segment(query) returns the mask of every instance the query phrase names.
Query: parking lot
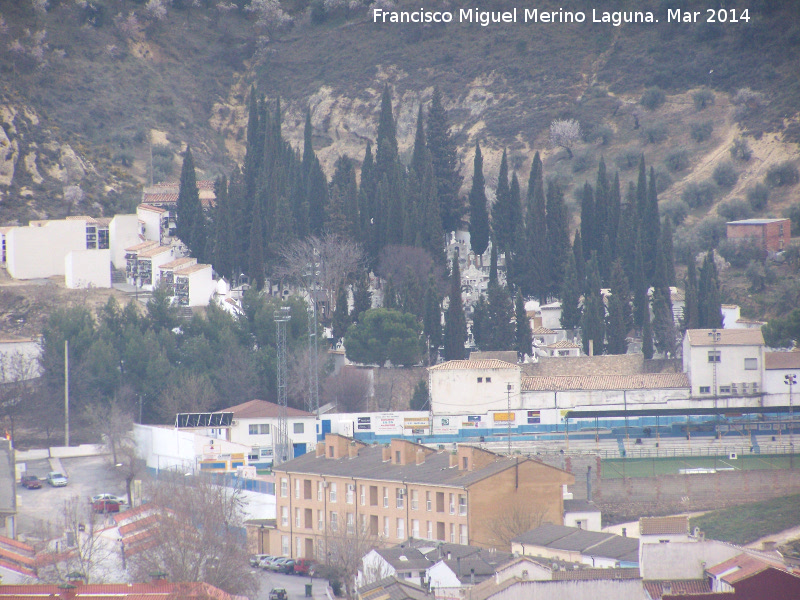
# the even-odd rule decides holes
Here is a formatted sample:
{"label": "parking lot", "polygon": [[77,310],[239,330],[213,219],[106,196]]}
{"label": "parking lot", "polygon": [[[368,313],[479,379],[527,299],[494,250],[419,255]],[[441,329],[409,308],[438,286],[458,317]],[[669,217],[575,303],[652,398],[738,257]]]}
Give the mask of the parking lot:
{"label": "parking lot", "polygon": [[[55,488],[42,481],[42,489],[26,489],[17,482],[16,486],[17,502],[17,534],[33,534],[42,527],[43,523],[49,522],[54,525],[60,523],[67,502],[76,497],[86,504],[91,496],[101,493],[110,493],[125,497],[125,487],[124,480],[115,474],[108,458],[104,456],[69,458],[60,460],[69,480],[68,486]],[[27,474],[34,474],[43,480],[51,469],[50,462],[46,460],[26,461]]]}
{"label": "parking lot", "polygon": [[268,600],[269,591],[273,588],[286,588],[288,595],[288,600],[300,600],[305,597],[305,584],[312,583],[312,595],[315,600],[327,600],[327,596],[325,592],[328,586],[327,580],[318,578],[312,578],[305,576],[290,575],[274,573],[260,569],[254,569],[259,585],[259,590],[253,600]]}

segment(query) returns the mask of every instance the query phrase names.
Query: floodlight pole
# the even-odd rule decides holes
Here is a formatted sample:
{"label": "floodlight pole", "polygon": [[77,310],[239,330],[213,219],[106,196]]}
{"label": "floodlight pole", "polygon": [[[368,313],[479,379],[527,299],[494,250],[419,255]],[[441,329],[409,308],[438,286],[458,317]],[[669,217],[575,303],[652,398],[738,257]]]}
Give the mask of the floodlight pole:
{"label": "floodlight pole", "polygon": [[507,383],[507,413],[506,417],[507,419],[508,455],[511,456],[511,418],[510,399],[510,395],[513,387],[513,383]]}
{"label": "floodlight pole", "polygon": [[789,391],[789,410],[790,420],[789,424],[790,446],[790,468],[793,468],[793,456],[794,452],[793,443],[793,396],[792,398],[793,387],[797,382],[797,378],[796,374],[786,374],[784,377],[784,384],[788,385]]}

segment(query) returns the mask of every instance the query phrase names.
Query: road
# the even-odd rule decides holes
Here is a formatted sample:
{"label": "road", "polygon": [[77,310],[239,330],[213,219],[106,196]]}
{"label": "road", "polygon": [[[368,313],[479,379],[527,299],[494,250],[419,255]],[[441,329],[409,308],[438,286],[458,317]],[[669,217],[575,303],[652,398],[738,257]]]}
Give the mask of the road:
{"label": "road", "polygon": [[282,587],[286,589],[288,593],[288,600],[300,600],[305,598],[305,585],[312,582],[312,593],[314,600],[327,600],[326,590],[328,585],[327,580],[318,578],[312,578],[304,576],[289,575],[274,573],[260,569],[256,569],[257,573],[256,576],[259,583],[259,590],[253,600],[268,600],[269,591],[273,588]]}

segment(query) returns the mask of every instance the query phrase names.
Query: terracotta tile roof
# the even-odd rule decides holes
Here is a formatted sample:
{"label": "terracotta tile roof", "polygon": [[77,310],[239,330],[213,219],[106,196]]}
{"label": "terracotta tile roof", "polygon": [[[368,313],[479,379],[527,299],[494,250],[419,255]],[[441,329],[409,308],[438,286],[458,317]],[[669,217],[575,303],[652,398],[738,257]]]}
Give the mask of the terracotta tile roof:
{"label": "terracotta tile roof", "polygon": [[510,351],[472,351],[469,355],[469,360],[475,361],[476,360],[497,360],[508,363],[515,364],[517,363],[518,357],[517,352],[512,350]]}
{"label": "terracotta tile roof", "polygon": [[639,525],[640,535],[684,534],[688,535],[689,531],[689,517],[685,515],[677,516],[653,517],[644,517],[639,519]]}
{"label": "terracotta tile roof", "polygon": [[495,359],[490,359],[486,360],[453,360],[442,363],[429,368],[429,370],[458,370],[479,369],[483,370],[490,369],[519,369],[518,365]]}
{"label": "terracotta tile roof", "polygon": [[565,570],[552,571],[552,579],[558,581],[563,581],[567,580],[576,581],[606,580],[633,579],[641,579],[639,568],[585,568],[587,569]]}
{"label": "terracotta tile roof", "polygon": [[176,269],[186,265],[196,264],[196,259],[192,257],[182,257],[164,264],[159,267],[161,270],[165,270]]}
{"label": "terracotta tile roof", "polygon": [[434,596],[432,593],[419,586],[404,580],[396,576],[392,576],[367,585],[358,589],[358,597],[362,600],[423,600],[428,599],[433,600]]}
{"label": "terracotta tile roof", "polygon": [[140,204],[137,208],[137,210],[141,210],[153,212],[158,213],[164,213],[168,212],[166,209],[159,207],[146,204]]}
{"label": "terracotta tile roof", "polygon": [[184,276],[207,269],[211,269],[211,265],[207,264],[198,263],[198,264],[189,265],[180,268],[176,270],[175,275],[178,276]]}
{"label": "terracotta tile roof", "polygon": [[5,227],[0,227],[0,234],[5,234],[9,232],[9,231],[15,227],[12,226],[3,226]]}
{"label": "terracotta tile roof", "polygon": [[[625,375],[545,377],[529,376],[522,376],[522,391],[558,391],[581,390],[622,390],[645,389],[669,389],[690,388],[688,374],[682,373],[657,373],[653,374]],[[554,360],[566,360],[570,357],[561,357]]]}
{"label": "terracotta tile roof", "polygon": [[[218,412],[232,412],[235,418],[243,419],[254,418],[277,418],[280,413],[280,405],[263,400],[255,399],[247,402],[217,411]],[[307,412],[290,407],[287,407],[287,417],[314,417],[312,413]]]}
{"label": "terracotta tile roof", "polygon": [[114,219],[111,217],[101,217],[96,219],[97,224],[100,226],[109,226],[111,222]]}
{"label": "terracotta tile roof", "polygon": [[700,347],[704,346],[749,345],[764,345],[764,341],[762,333],[760,329],[719,329],[715,331],[719,334],[719,341],[714,342],[711,335],[712,329],[689,329],[686,333],[690,345]]}
{"label": "terracotta tile roof", "polygon": [[83,221],[89,224],[97,224],[97,221],[93,217],[80,215],[75,215],[73,216],[69,216],[65,217],[65,220],[70,221]]}
{"label": "terracotta tile roof", "polygon": [[560,340],[552,344],[545,346],[548,348],[554,349],[565,348],[581,348],[578,344],[568,340]]}
{"label": "terracotta tile roof", "polygon": [[155,241],[148,240],[127,248],[125,248],[125,252],[139,252],[159,245],[159,243]]}
{"label": "terracotta tile roof", "polygon": [[627,354],[623,355],[610,355],[567,357],[542,357],[535,363],[526,363],[522,366],[524,375],[535,376],[583,376],[615,374],[620,375],[630,375],[646,373],[681,372],[682,368],[681,360],[654,360],[646,361],[641,354]]}
{"label": "terracotta tile roof", "polygon": [[175,191],[170,193],[145,193],[142,202],[145,204],[176,204],[179,194]]}
{"label": "terracotta tile roof", "polygon": [[651,581],[645,581],[644,584],[645,589],[652,600],[660,600],[665,590],[672,594],[702,594],[711,592],[708,580],[702,579],[691,579],[693,580]]}
{"label": "terracotta tile roof", "polygon": [[742,553],[728,560],[707,569],[708,574],[718,577],[729,584],[732,584],[755,574],[765,570],[771,566],[769,562],[754,557],[746,553]]}
{"label": "terracotta tile roof", "polygon": [[764,352],[764,368],[767,370],[794,369],[800,369],[800,352]]}
{"label": "terracotta tile roof", "polygon": [[534,335],[551,335],[556,333],[556,332],[548,328],[541,326],[536,328],[532,331],[533,336]]}
{"label": "terracotta tile roof", "polygon": [[160,598],[213,598],[217,600],[230,600],[237,598],[207,583],[173,583],[164,581],[149,583],[93,584],[83,584],[69,590],[63,590],[58,585],[54,584],[0,585],[0,598],[4,599],[17,598],[67,598],[89,598],[96,600],[107,598],[114,598],[118,600],[143,598],[154,600]]}
{"label": "terracotta tile roof", "polygon": [[167,246],[156,246],[140,251],[139,254],[139,258],[151,258],[166,253],[171,252],[171,247]]}

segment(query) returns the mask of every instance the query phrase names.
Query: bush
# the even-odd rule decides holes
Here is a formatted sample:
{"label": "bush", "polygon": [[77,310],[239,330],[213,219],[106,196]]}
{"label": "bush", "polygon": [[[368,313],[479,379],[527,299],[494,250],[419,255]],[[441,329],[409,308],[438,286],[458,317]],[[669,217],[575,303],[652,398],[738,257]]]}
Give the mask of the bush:
{"label": "bush", "polygon": [[764,106],[766,99],[763,93],[755,91],[749,88],[741,88],[736,93],[732,101],[737,107],[734,113],[736,118],[742,118]]}
{"label": "bush", "polygon": [[789,208],[784,211],[784,217],[791,219],[791,234],[795,236],[800,235],[800,203],[793,203]]}
{"label": "bush", "polygon": [[715,97],[714,93],[710,90],[704,88],[694,93],[692,97],[695,107],[698,111],[702,110],[709,106],[715,105]]}
{"label": "bush", "polygon": [[717,206],[717,213],[728,221],[736,221],[751,218],[753,215],[750,203],[742,199],[736,198]]}
{"label": "bush", "polygon": [[723,188],[730,188],[734,186],[738,180],[738,173],[734,165],[730,162],[724,162],[717,165],[713,172],[713,178],[718,185]]}
{"label": "bush", "polygon": [[631,170],[637,167],[640,160],[641,154],[638,150],[634,150],[625,150],[616,157],[615,162],[619,169],[623,171]]}
{"label": "bush", "polygon": [[673,184],[673,180],[669,173],[661,168],[655,169],[656,183],[656,190],[659,194],[665,191]]}
{"label": "bush", "polygon": [[740,137],[735,139],[730,149],[731,158],[735,160],[748,161],[752,158],[752,151],[747,141],[744,138]]}
{"label": "bush", "polygon": [[661,215],[668,217],[675,226],[681,225],[688,215],[690,209],[685,201],[678,199],[673,199],[660,203],[659,210]]}
{"label": "bush", "polygon": [[770,187],[794,186],[800,178],[797,167],[790,161],[786,161],[769,168],[765,177],[765,183]]}
{"label": "bush", "polygon": [[668,129],[666,125],[662,123],[655,123],[648,126],[643,129],[643,136],[646,143],[655,144],[659,144],[667,140],[668,136]]}
{"label": "bush", "polygon": [[764,183],[756,183],[747,189],[746,194],[747,199],[754,211],[762,211],[767,207],[769,195],[769,189]]}
{"label": "bush", "polygon": [[748,264],[745,275],[751,282],[750,291],[755,292],[763,291],[767,285],[773,284],[777,279],[776,275],[769,265],[761,261],[752,260]]}
{"label": "bush", "polygon": [[612,128],[607,126],[600,126],[595,130],[594,135],[594,139],[599,142],[604,146],[608,146],[612,141],[614,137],[614,132]]}
{"label": "bush", "polygon": [[764,252],[753,240],[745,239],[730,240],[726,239],[720,242],[718,249],[719,254],[734,267],[739,268],[745,268],[751,261],[764,261],[766,257]]}
{"label": "bush", "polygon": [[691,125],[690,134],[693,140],[699,143],[707,140],[710,138],[713,131],[713,123],[710,121],[705,121],[700,123],[694,123]]}
{"label": "bush", "polygon": [[666,97],[664,91],[657,87],[649,87],[642,95],[640,99],[640,104],[648,110],[654,110],[664,104]]}
{"label": "bush", "polygon": [[727,226],[725,220],[720,217],[709,216],[705,218],[694,227],[698,243],[700,251],[707,251],[717,247],[726,236]]}
{"label": "bush", "polygon": [[572,171],[575,173],[580,173],[592,168],[596,161],[595,156],[589,151],[578,154],[575,155],[572,165]]}
{"label": "bush", "polygon": [[677,172],[682,171],[689,167],[690,162],[689,157],[689,152],[684,149],[678,149],[668,154],[665,161],[665,164],[668,169],[673,172]]}
{"label": "bush", "polygon": [[135,158],[133,153],[125,150],[120,150],[113,155],[112,160],[115,163],[119,163],[126,167],[132,166]]}
{"label": "bush", "polygon": [[706,180],[699,183],[691,183],[687,184],[682,193],[681,198],[689,207],[693,208],[706,207],[713,204],[716,193],[716,186],[710,180]]}

